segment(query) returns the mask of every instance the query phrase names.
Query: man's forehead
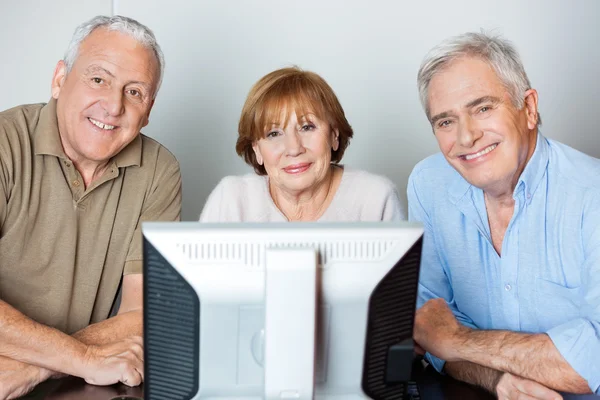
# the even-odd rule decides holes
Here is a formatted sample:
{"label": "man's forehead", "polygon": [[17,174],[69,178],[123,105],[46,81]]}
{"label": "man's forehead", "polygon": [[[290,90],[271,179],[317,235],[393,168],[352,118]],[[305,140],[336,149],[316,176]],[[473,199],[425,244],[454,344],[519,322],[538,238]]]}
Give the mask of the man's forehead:
{"label": "man's forehead", "polygon": [[128,35],[115,31],[109,31],[102,28],[98,28],[89,35],[81,44],[75,64],[80,64],[80,68],[87,72],[94,70],[99,71],[103,70],[114,76],[120,69],[130,71],[150,82],[158,79],[160,73],[157,59],[153,51],[144,46]]}
{"label": "man's forehead", "polygon": [[133,56],[151,59],[156,63],[156,58],[152,50],[148,48],[129,35],[116,31],[110,31],[100,28],[95,30],[82,41],[79,48],[79,54],[90,53],[94,54],[99,53],[112,53],[124,56]]}
{"label": "man's forehead", "polygon": [[430,111],[433,115],[436,111],[440,112],[446,110],[434,110],[437,108],[445,108],[449,106],[466,105],[471,101],[482,96],[497,96],[504,97],[500,94],[505,91],[504,86],[491,66],[480,59],[473,57],[464,57],[450,63],[449,65],[437,73],[431,79],[428,92]]}

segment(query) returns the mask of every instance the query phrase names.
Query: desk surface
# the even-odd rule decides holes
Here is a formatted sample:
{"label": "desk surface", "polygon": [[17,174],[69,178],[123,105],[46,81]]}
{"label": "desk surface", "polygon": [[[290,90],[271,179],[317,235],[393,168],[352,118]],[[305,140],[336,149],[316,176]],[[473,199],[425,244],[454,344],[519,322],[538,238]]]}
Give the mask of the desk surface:
{"label": "desk surface", "polygon": [[[37,387],[28,395],[20,400],[78,400],[82,399],[91,400],[109,400],[119,396],[127,396],[143,398],[143,387],[130,388],[122,384],[104,387],[89,385],[79,378],[70,377],[58,380],[51,380],[43,383]],[[478,400],[495,399],[491,395],[480,389],[457,381],[448,377],[441,376],[431,368],[423,369],[420,363],[416,363],[413,367],[413,379],[418,383],[422,399],[445,399]]]}
{"label": "desk surface", "polygon": [[[95,386],[87,384],[80,378],[69,377],[57,380],[49,380],[37,386],[32,392],[25,396],[20,398],[20,400],[83,400],[109,400],[125,396],[129,396],[132,400],[138,398],[143,400],[143,386],[135,387],[132,388],[122,384],[110,386]],[[123,398],[128,399],[128,397]]]}
{"label": "desk surface", "polygon": [[[20,400],[78,400],[82,399],[91,400],[109,400],[123,396],[126,400],[128,395],[132,400],[136,398],[143,399],[143,386],[131,388],[121,384],[105,387],[89,385],[80,379],[71,377],[58,380],[51,380],[43,383],[37,387],[28,395]],[[418,383],[422,400],[452,400],[456,399],[465,400],[480,400],[495,399],[495,397],[479,388],[457,381],[449,377],[440,375],[431,367],[424,369],[416,362],[413,371],[413,379]],[[564,400],[581,400],[585,399],[600,400],[600,398],[592,395],[588,396],[565,395]]]}

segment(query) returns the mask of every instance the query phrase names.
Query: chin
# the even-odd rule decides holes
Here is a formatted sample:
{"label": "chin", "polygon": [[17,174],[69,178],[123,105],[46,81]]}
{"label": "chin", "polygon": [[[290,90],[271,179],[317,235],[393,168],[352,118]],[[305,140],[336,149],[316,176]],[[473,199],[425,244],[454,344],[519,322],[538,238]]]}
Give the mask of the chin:
{"label": "chin", "polygon": [[477,176],[469,175],[471,176],[466,175],[468,176],[463,176],[470,184],[474,186],[483,190],[494,185],[494,183],[498,181],[499,180],[492,178],[494,177],[486,176]]}
{"label": "chin", "polygon": [[292,191],[303,191],[309,189],[313,186],[314,186],[314,182],[312,181],[308,182],[304,180],[287,180],[283,185],[287,190]]}

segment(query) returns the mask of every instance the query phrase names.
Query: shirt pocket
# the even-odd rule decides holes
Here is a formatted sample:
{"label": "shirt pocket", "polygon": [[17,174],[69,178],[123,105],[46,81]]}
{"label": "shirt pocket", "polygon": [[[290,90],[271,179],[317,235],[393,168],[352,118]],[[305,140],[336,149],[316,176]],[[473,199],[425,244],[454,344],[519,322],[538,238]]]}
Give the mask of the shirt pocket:
{"label": "shirt pocket", "polygon": [[577,318],[580,316],[580,287],[568,287],[540,278],[536,278],[536,314],[538,321],[539,332],[545,332],[552,328]]}

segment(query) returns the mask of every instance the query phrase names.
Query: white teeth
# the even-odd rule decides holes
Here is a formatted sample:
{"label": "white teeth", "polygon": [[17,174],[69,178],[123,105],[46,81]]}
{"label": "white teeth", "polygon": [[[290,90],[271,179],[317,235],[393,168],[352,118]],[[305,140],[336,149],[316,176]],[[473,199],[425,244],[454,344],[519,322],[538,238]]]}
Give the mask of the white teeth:
{"label": "white teeth", "polygon": [[115,128],[115,126],[104,124],[91,118],[88,118],[90,122],[91,122],[98,127],[102,129],[109,130],[111,130]]}
{"label": "white teeth", "polygon": [[475,154],[469,154],[464,156],[465,159],[467,160],[471,160],[475,158],[479,157],[488,153],[495,149],[497,146],[497,144],[492,144],[494,145],[491,145],[486,148]]}

